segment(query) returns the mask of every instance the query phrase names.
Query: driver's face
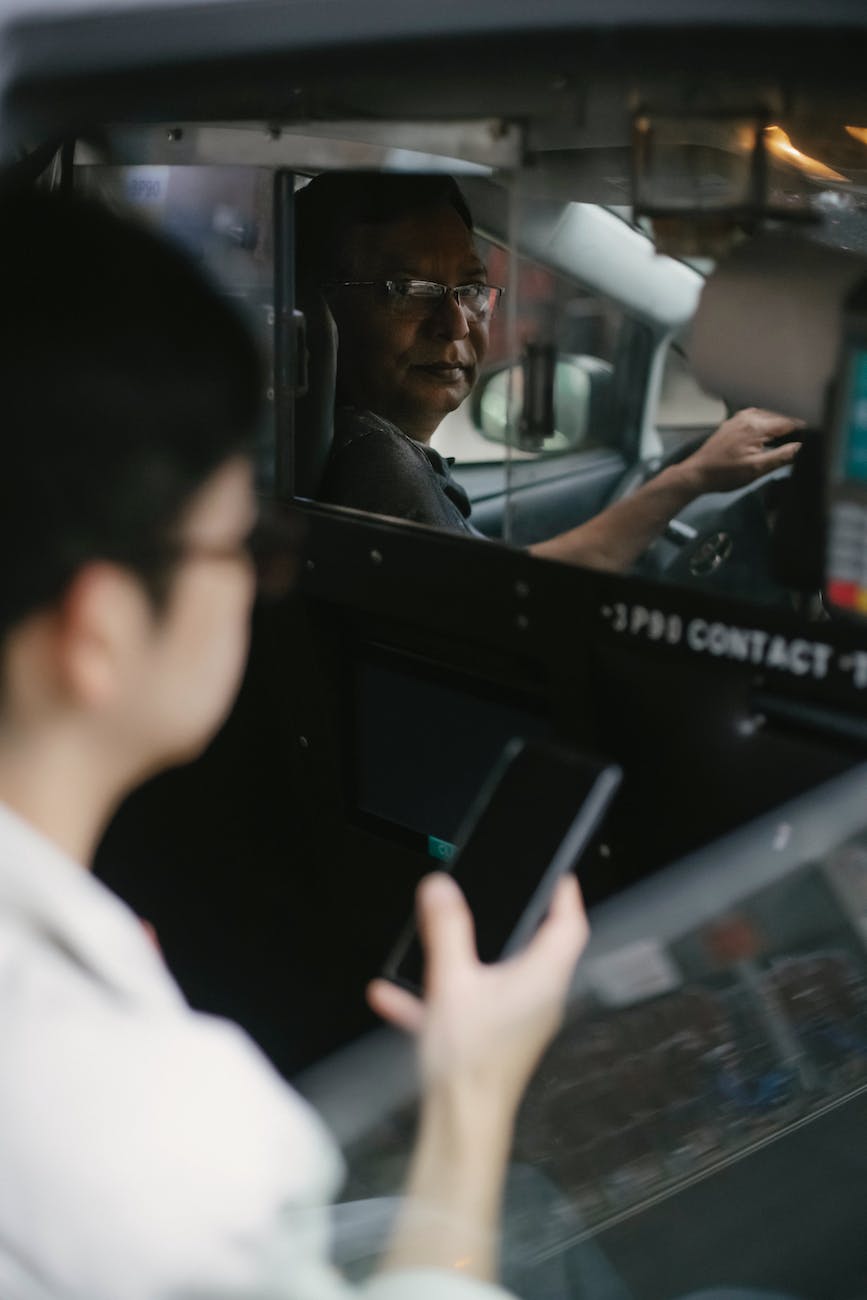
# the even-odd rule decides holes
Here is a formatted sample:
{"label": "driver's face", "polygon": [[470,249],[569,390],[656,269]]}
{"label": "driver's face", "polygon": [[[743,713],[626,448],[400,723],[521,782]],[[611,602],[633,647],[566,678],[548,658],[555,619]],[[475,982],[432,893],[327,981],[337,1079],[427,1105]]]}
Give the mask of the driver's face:
{"label": "driver's face", "polygon": [[[340,400],[388,418],[410,436],[426,442],[447,413],[455,409],[471,391],[488,346],[488,323],[469,320],[452,296],[445,295],[429,314],[412,319],[394,313],[382,292],[371,286],[338,289],[330,300],[339,335],[337,384]],[[429,213],[413,215],[385,225],[360,225],[351,230],[345,251],[346,280],[426,279],[453,286],[486,279],[486,274],[468,230],[454,209],[445,205]]]}

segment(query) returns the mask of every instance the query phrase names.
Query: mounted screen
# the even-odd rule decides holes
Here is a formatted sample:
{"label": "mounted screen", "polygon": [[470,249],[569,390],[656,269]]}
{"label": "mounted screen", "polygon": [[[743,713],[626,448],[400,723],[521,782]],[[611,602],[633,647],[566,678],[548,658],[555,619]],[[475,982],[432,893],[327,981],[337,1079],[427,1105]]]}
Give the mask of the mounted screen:
{"label": "mounted screen", "polygon": [[437,860],[449,859],[458,828],[507,742],[513,738],[548,738],[553,731],[542,694],[500,689],[477,677],[447,672],[409,656],[372,650],[353,665],[351,688],[353,699],[349,796],[356,816],[374,820],[381,831],[405,839]]}

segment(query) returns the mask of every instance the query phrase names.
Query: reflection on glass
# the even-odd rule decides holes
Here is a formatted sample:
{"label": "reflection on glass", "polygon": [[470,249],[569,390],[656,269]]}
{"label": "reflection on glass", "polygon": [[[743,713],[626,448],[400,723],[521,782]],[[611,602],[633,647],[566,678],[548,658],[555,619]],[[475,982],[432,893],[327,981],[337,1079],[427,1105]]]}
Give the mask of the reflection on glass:
{"label": "reflection on glass", "polygon": [[[867,893],[867,834],[821,863],[744,898],[738,906],[659,949],[650,944],[640,959],[628,950],[619,955],[626,969],[596,972],[596,996],[571,1023],[551,1057],[541,1091],[537,1088],[529,1105],[523,1143],[551,1152],[546,1164],[576,1199],[588,1228],[698,1174],[709,1176],[717,1166],[772,1135],[781,1134],[829,1104],[867,1086],[867,969],[862,914],[852,916],[831,884],[840,855],[857,865],[857,889]],[[671,987],[661,989],[658,968],[664,961]]]}
{"label": "reflection on glass", "polygon": [[[556,1256],[573,1265],[591,1245],[631,1284],[633,1294],[668,1297],[727,1282],[804,1294],[843,1295],[832,1282],[864,1275],[862,1207],[867,1185],[867,768],[862,767],[599,906],[591,915],[594,937],[576,976],[574,1001],[566,1026],[543,1062],[522,1109],[513,1160],[542,1179],[513,1210],[522,1224],[536,1223],[536,1238],[524,1236],[525,1265]],[[353,1195],[381,1195],[395,1189],[412,1131],[411,1109],[384,1115],[349,1148]],[[795,1285],[813,1270],[827,1282],[827,1290]],[[731,1242],[742,1232],[743,1252],[733,1254]]]}
{"label": "reflection on glass", "polygon": [[[76,167],[76,187],[96,195],[115,208],[132,210],[180,244],[195,261],[200,262],[248,320],[265,357],[269,377],[273,372],[273,308],[272,173],[269,169],[241,166],[114,166],[88,165]],[[268,377],[263,422],[257,436],[257,471],[261,487],[272,484],[274,467],[273,382]]]}

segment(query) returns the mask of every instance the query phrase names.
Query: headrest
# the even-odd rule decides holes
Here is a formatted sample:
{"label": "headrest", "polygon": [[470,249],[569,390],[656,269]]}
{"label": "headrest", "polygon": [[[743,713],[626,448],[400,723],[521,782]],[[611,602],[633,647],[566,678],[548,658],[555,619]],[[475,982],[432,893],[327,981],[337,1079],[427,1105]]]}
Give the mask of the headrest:
{"label": "headrest", "polygon": [[705,390],[724,399],[733,408],[756,406],[777,411],[816,427],[823,425],[828,384],[835,372],[840,350],[843,305],[849,293],[867,274],[867,258],[790,235],[762,235],[737,247],[708,279],[700,297],[688,347],[695,376]]}
{"label": "headrest", "polygon": [[307,358],[307,388],[305,394],[295,399],[294,451],[295,495],[305,497],[316,497],[332,447],[333,435],[337,350],[337,334],[335,324],[325,300],[320,292],[313,290],[298,294],[298,307],[305,315]]}

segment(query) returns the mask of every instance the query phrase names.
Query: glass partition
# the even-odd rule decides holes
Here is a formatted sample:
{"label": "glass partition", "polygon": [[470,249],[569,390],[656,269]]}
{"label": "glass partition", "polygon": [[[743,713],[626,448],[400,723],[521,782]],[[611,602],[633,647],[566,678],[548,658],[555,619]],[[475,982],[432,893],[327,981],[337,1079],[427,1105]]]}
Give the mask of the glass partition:
{"label": "glass partition", "polygon": [[260,486],[267,489],[274,480],[274,446],[273,327],[274,322],[273,175],[270,169],[240,166],[179,166],[157,165],[118,166],[90,165],[75,167],[75,186],[98,196],[114,207],[134,210],[142,219],[151,222],[182,246],[194,260],[202,265],[248,320],[266,360],[266,388],[263,421],[257,437],[257,469]]}
{"label": "glass partition", "polygon": [[[307,362],[302,387],[280,428],[301,494],[319,501],[525,548],[570,564],[610,567],[651,579],[823,617],[817,591],[792,587],[792,573],[810,566],[779,561],[790,540],[818,555],[823,539],[798,527],[801,517],[820,517],[818,462],[794,483],[790,465],[735,485],[679,471],[730,414],[720,396],[703,392],[691,368],[688,333],[711,261],[660,256],[643,226],[633,224],[628,211],[561,198],[562,180],[546,195],[545,171],[477,169],[451,183],[446,172],[359,171],[342,199],[325,200],[305,237],[299,217],[296,233],[300,308],[307,322],[304,342],[289,331],[282,345]],[[138,166],[78,166],[75,182],[155,221],[205,265],[246,313],[268,358],[266,417],[260,435],[260,482],[273,488],[275,455],[273,167],[150,164]],[[861,250],[866,207],[860,187],[816,183],[807,237]],[[432,195],[346,221],[386,179],[412,187],[414,176]],[[642,507],[672,483],[672,470],[681,486],[649,528]],[[601,548],[582,528],[601,518],[606,530]],[[412,158],[394,153],[383,165],[409,166]],[[309,231],[318,241],[314,268]],[[781,201],[786,181],[774,173]]]}

